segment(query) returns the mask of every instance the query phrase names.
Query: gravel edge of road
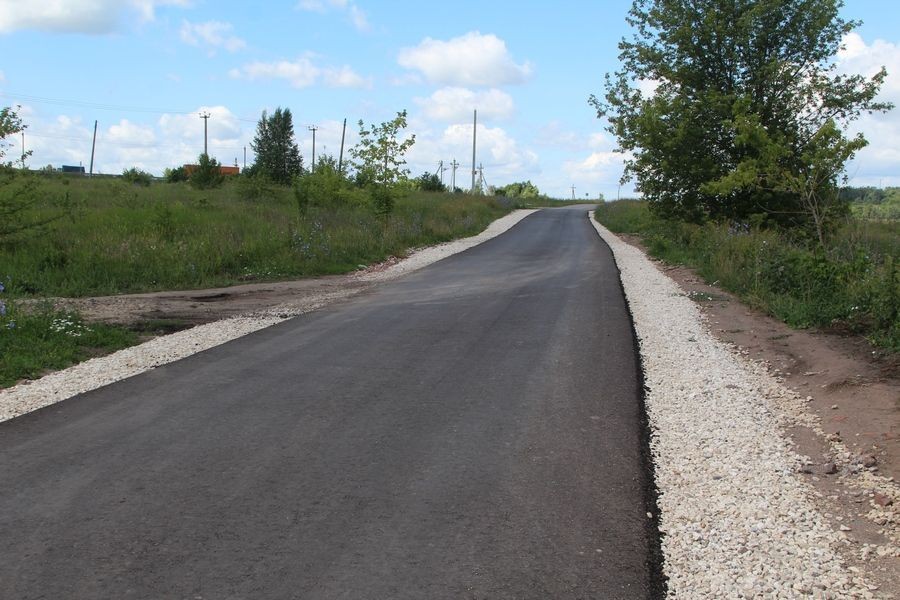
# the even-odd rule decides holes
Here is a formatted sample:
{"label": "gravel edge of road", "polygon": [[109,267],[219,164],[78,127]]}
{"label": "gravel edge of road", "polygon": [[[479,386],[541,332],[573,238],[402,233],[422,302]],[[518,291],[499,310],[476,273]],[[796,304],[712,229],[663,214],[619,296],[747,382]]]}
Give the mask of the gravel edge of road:
{"label": "gravel edge of road", "polygon": [[[322,294],[306,295],[293,302],[238,316],[197,326],[190,329],[159,337],[105,356],[91,359],[49,374],[36,380],[24,382],[0,391],[0,423],[16,417],[172,362],[179,360],[289,319],[321,308],[341,299],[354,295],[367,288],[357,286]],[[374,284],[395,279],[483,243],[507,231],[523,219],[540,209],[518,209],[494,221],[483,231],[477,235],[413,251],[410,256],[383,270],[348,275],[348,279]]]}
{"label": "gravel edge of road", "polygon": [[587,216],[615,257],[640,348],[654,474],[656,481],[663,563],[669,598],[796,598],[878,598],[877,588],[847,568],[838,549],[847,542],[845,533],[835,530],[817,506],[815,490],[797,475],[804,460],[792,448],[785,428],[806,418],[801,399],[771,376],[765,369],[713,337],[698,308],[671,279],[659,271],[645,255],[598,224],[590,211]]}

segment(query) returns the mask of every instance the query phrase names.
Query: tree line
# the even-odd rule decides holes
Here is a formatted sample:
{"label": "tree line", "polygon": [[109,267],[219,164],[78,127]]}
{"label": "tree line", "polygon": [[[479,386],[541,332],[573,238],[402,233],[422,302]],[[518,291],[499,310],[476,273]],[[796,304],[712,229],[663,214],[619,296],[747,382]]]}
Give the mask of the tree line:
{"label": "tree line", "polygon": [[[848,137],[844,132],[861,114],[889,111],[893,106],[876,98],[887,74],[883,68],[872,77],[838,72],[835,59],[845,36],[861,23],[840,17],[841,0],[635,0],[627,18],[635,33],[619,42],[621,69],[606,75],[604,95],[589,98],[599,117],[607,119],[621,151],[627,153],[625,179],[632,179],[658,216],[691,222],[727,221],[756,226],[806,230],[822,247],[834,222],[848,210],[839,189],[846,163],[868,143],[862,134]],[[652,92],[642,91],[642,83],[656,86]]]}

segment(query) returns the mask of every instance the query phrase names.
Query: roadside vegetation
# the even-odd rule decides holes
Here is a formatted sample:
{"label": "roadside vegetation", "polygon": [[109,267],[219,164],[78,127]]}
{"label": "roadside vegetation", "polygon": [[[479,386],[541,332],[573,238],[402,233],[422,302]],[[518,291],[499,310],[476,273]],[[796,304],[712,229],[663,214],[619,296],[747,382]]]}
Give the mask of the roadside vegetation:
{"label": "roadside vegetation", "polygon": [[[406,114],[400,111],[394,119],[378,125],[360,124],[360,144],[351,150],[346,165],[329,156],[318,156],[313,168],[305,168],[295,142],[290,110],[278,108],[270,115],[263,112],[253,144],[258,161],[244,173],[230,176],[215,159],[201,154],[195,164],[168,168],[161,180],[138,168],[127,169],[119,178],[59,174],[50,169],[33,172],[14,168],[10,162],[0,168],[0,387],[138,342],[138,331],[86,322],[76,313],[56,310],[41,298],[89,296],[177,289],[189,289],[349,272],[419,247],[477,234],[492,221],[522,204],[521,200],[492,195],[447,193],[433,175],[410,179],[403,154],[414,144],[414,136],[405,134]],[[26,126],[11,107],[0,113],[0,141],[18,133]]]}
{"label": "roadside vegetation", "polygon": [[595,218],[614,233],[639,235],[650,255],[669,263],[689,266],[706,280],[734,293],[747,303],[798,328],[813,327],[865,335],[876,345],[894,352],[900,351],[900,222],[848,218],[834,231],[828,250],[824,251],[802,239],[792,239],[789,231],[759,228],[739,230],[722,223],[709,222],[700,224],[664,219],[655,214],[647,201],[625,200],[598,206]]}
{"label": "roadside vegetation", "polygon": [[620,41],[621,70],[607,75],[604,94],[588,99],[627,155],[625,179],[634,179],[645,203],[619,202],[598,209],[598,219],[615,231],[642,234],[652,255],[696,267],[700,273],[795,326],[841,326],[867,334],[876,344],[900,350],[897,227],[894,190],[842,190],[847,162],[868,143],[862,134],[844,134],[860,115],[890,111],[894,106],[878,99],[887,71],[864,75],[838,73],[834,61],[844,39],[860,23],[841,18],[842,1],[771,0],[738,3],[725,1],[672,3],[661,0],[635,0],[628,18],[637,35]]}

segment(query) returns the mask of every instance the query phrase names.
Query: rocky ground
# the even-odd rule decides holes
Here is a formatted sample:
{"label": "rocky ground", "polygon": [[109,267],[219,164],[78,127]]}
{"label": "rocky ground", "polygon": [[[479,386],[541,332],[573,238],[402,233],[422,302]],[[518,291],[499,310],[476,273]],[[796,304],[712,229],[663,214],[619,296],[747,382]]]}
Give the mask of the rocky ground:
{"label": "rocky ground", "polygon": [[649,261],[632,238],[630,247],[604,231],[619,262],[641,345],[648,386],[648,414],[657,434],[654,444],[667,570],[673,597],[896,597],[900,591],[897,505],[900,495],[896,481],[898,408],[900,390],[895,359],[844,333],[797,331],[750,309],[722,290],[704,283],[690,270]]}

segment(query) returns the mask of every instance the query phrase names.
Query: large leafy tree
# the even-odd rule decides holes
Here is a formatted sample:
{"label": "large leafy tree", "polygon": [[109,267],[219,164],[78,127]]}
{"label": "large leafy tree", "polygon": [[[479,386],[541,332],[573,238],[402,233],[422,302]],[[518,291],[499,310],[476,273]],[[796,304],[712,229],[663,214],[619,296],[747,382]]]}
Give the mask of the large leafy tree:
{"label": "large leafy tree", "polygon": [[360,140],[350,151],[352,164],[356,171],[358,181],[382,184],[392,184],[408,176],[410,172],[406,167],[405,153],[415,144],[415,135],[404,136],[403,131],[407,125],[407,114],[405,110],[397,113],[395,118],[377,125],[366,126],[362,120],[359,121],[360,130],[359,134]]}
{"label": "large leafy tree", "polygon": [[891,106],[875,99],[887,73],[883,69],[871,78],[837,73],[834,59],[844,37],[859,24],[840,18],[841,0],[635,0],[627,18],[636,33],[619,44],[622,69],[606,76],[605,96],[589,98],[601,118],[608,118],[609,130],[617,136],[620,150],[627,153],[626,176],[636,178],[639,189],[658,213],[697,222],[709,218],[748,220],[752,215],[786,224],[806,224],[826,214],[810,215],[810,197],[820,203],[836,197],[836,186],[846,160],[866,143],[861,136],[848,141],[841,131],[863,112],[888,110]]}
{"label": "large leafy tree", "polygon": [[303,166],[302,159],[294,135],[292,116],[290,109],[278,107],[270,116],[264,110],[258,123],[255,137],[250,146],[256,154],[256,161],[252,168],[252,173],[264,176],[277,183],[289,184],[293,177],[301,174]]}

